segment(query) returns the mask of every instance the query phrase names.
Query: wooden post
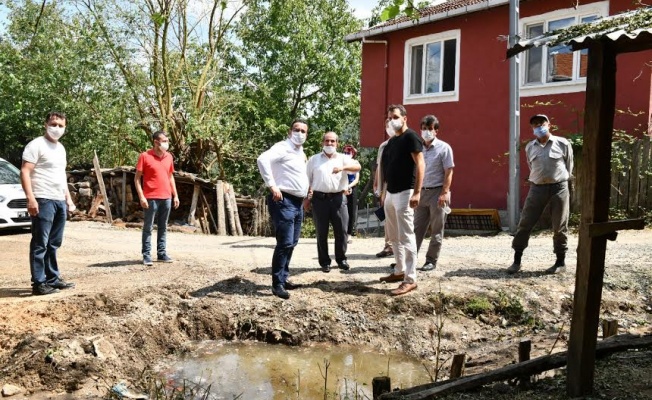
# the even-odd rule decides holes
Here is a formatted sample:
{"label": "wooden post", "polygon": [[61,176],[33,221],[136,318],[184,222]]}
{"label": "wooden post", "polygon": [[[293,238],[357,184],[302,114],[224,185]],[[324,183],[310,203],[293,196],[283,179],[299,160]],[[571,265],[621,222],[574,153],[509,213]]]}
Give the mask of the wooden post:
{"label": "wooden post", "polygon": [[603,339],[605,339],[612,336],[616,336],[618,333],[618,321],[616,320],[603,320],[602,323],[603,335]]}
{"label": "wooden post", "polygon": [[379,398],[380,395],[391,392],[391,381],[390,377],[385,376],[381,377],[374,377],[372,380],[373,399],[375,400]]}
{"label": "wooden post", "polygon": [[226,223],[224,203],[224,190],[223,181],[218,180],[216,184],[216,191],[217,213],[217,221],[218,229],[217,234],[222,236],[227,234],[226,229]]}
{"label": "wooden post", "polygon": [[124,170],[122,173],[122,181],[121,188],[122,186],[121,206],[122,218],[126,217],[126,202],[127,198],[126,187],[126,173]]}
{"label": "wooden post", "polygon": [[[519,344],[518,352],[519,354],[519,363],[530,360],[531,356],[530,357],[531,349],[531,340],[522,340]],[[526,375],[520,376],[520,386],[527,386],[530,382],[530,376]]]}
{"label": "wooden post", "polygon": [[450,375],[450,379],[461,377],[464,373],[464,368],[465,364],[466,356],[465,354],[456,354],[453,358],[451,366]]}
{"label": "wooden post", "polygon": [[95,171],[99,186],[102,196],[106,209],[106,214],[109,223],[113,224],[113,219],[111,213],[109,201],[107,195],[106,188],[103,179],[98,157],[96,151],[94,151],[94,155],[93,162]]}
{"label": "wooden post", "polygon": [[581,176],[582,194],[581,218],[577,256],[577,267],[573,311],[569,342],[567,378],[567,394],[572,397],[578,397],[590,394],[593,390],[596,342],[604,274],[604,262],[606,250],[606,236],[591,237],[589,231],[591,224],[608,221],[611,172],[611,144],[615,107],[616,55],[610,38],[590,45],[588,55],[588,69],[586,97]]}
{"label": "wooden post", "polygon": [[194,226],[196,226],[196,214],[198,198],[199,198],[200,187],[198,184],[194,184],[193,193],[191,202],[191,206],[188,218],[188,224]]}
{"label": "wooden post", "polygon": [[[210,208],[210,204],[208,203],[203,191],[200,190],[200,194],[202,201],[203,207],[205,207],[205,210],[208,210],[208,216],[210,217],[210,221],[213,225],[217,234],[217,228],[216,222],[213,216],[212,212]],[[209,234],[210,232],[210,225],[209,227],[208,232]]]}

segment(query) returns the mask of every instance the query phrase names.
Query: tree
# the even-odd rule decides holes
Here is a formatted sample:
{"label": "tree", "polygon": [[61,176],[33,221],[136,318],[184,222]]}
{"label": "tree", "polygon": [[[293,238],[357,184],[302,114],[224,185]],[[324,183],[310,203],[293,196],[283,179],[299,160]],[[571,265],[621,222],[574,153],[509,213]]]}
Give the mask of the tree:
{"label": "tree", "polygon": [[67,17],[62,9],[53,4],[39,3],[28,0],[22,3],[11,2],[8,31],[0,40],[0,77],[0,89],[5,95],[0,100],[0,152],[14,163],[19,164],[23,148],[28,141],[43,134],[44,119],[47,112],[53,110],[66,111],[69,121],[67,132],[62,141],[67,147],[69,164],[78,166],[91,163],[93,150],[99,150],[117,160],[126,160],[138,145],[129,141],[130,129],[124,122],[129,112],[124,106],[123,97],[120,87],[110,84],[118,78],[105,50],[95,38],[95,28],[84,25],[77,19]]}
{"label": "tree", "polygon": [[77,4],[88,15],[89,23],[97,24],[101,31],[101,39],[112,49],[113,61],[121,73],[124,86],[136,111],[137,125],[147,136],[160,129],[165,130],[170,138],[177,168],[205,176],[225,176],[222,161],[224,154],[230,152],[231,136],[238,128],[237,106],[240,98],[230,64],[234,62],[231,30],[235,20],[248,3],[217,0],[200,3],[205,9],[193,9],[188,0],[145,0],[134,2],[119,0],[77,0]]}

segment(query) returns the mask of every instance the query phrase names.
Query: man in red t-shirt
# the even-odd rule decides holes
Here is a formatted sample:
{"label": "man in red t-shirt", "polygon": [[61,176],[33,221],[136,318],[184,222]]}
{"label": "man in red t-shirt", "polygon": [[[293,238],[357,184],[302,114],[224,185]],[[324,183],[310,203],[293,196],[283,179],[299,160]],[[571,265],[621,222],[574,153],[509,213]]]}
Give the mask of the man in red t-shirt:
{"label": "man in red t-shirt", "polygon": [[[153,265],[151,254],[151,234],[155,217],[157,225],[157,261],[169,263],[173,261],[166,252],[166,238],[167,224],[173,200],[175,210],[179,205],[179,200],[173,175],[174,170],[172,154],[168,153],[169,141],[164,131],[158,131],[152,135],[153,148],[140,154],[136,168],[135,185],[140,203],[145,212],[142,234],[142,252],[144,265]],[[141,176],[143,181],[141,186]]]}

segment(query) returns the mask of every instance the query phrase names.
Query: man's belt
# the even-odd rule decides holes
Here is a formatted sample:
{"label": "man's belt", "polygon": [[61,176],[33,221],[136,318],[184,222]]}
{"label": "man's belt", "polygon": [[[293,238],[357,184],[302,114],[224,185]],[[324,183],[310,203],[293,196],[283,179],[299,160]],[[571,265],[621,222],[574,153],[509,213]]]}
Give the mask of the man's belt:
{"label": "man's belt", "polygon": [[341,196],[343,192],[327,192],[313,191],[313,198],[323,199],[336,197],[337,196]]}
{"label": "man's belt", "polygon": [[296,196],[282,191],[282,196],[294,201],[299,202],[303,201],[304,198],[302,197]]}
{"label": "man's belt", "polygon": [[422,190],[433,190],[440,189],[442,188],[441,184],[440,186],[430,187],[422,187]]}

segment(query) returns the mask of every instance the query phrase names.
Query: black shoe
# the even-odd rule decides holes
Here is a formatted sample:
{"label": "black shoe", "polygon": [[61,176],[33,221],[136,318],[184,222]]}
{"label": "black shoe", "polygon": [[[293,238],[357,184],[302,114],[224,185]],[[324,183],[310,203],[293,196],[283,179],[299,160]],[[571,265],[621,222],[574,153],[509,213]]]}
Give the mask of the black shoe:
{"label": "black shoe", "polygon": [[564,261],[557,260],[554,265],[546,270],[546,273],[551,274],[562,274],[566,272],[566,268],[565,263]]}
{"label": "black shoe", "polygon": [[420,269],[420,271],[431,271],[435,269],[436,268],[435,264],[434,264],[430,262],[426,262]]}
{"label": "black shoe", "polygon": [[396,266],[396,263],[391,263],[390,266],[391,273],[395,273],[394,272]]}
{"label": "black shoe", "polygon": [[508,274],[514,274],[520,271],[521,267],[521,264],[519,263],[514,262],[511,266],[506,269],[508,270],[506,270]]}
{"label": "black shoe", "polygon": [[298,284],[296,284],[288,280],[285,284],[284,287],[286,290],[294,290],[302,287],[304,285]]}
{"label": "black shoe", "polygon": [[60,292],[59,291],[59,289],[57,289],[49,285],[45,284],[37,284],[39,285],[34,285],[32,288],[32,295],[46,295],[56,293]]}
{"label": "black shoe", "polygon": [[322,272],[327,273],[328,273],[332,270],[331,269],[330,265],[322,265],[321,268]]}
{"label": "black shoe", "polygon": [[290,298],[290,294],[286,291],[283,285],[279,284],[272,286],[272,293],[276,296],[283,299],[288,299]]}
{"label": "black shoe", "polygon": [[340,269],[346,271],[350,269],[350,267],[347,261],[348,260],[344,260],[338,263],[339,270]]}
{"label": "black shoe", "polygon": [[75,283],[64,281],[66,280],[60,279],[55,282],[56,283],[50,284],[48,285],[51,287],[57,289],[66,289],[73,288],[75,287]]}

